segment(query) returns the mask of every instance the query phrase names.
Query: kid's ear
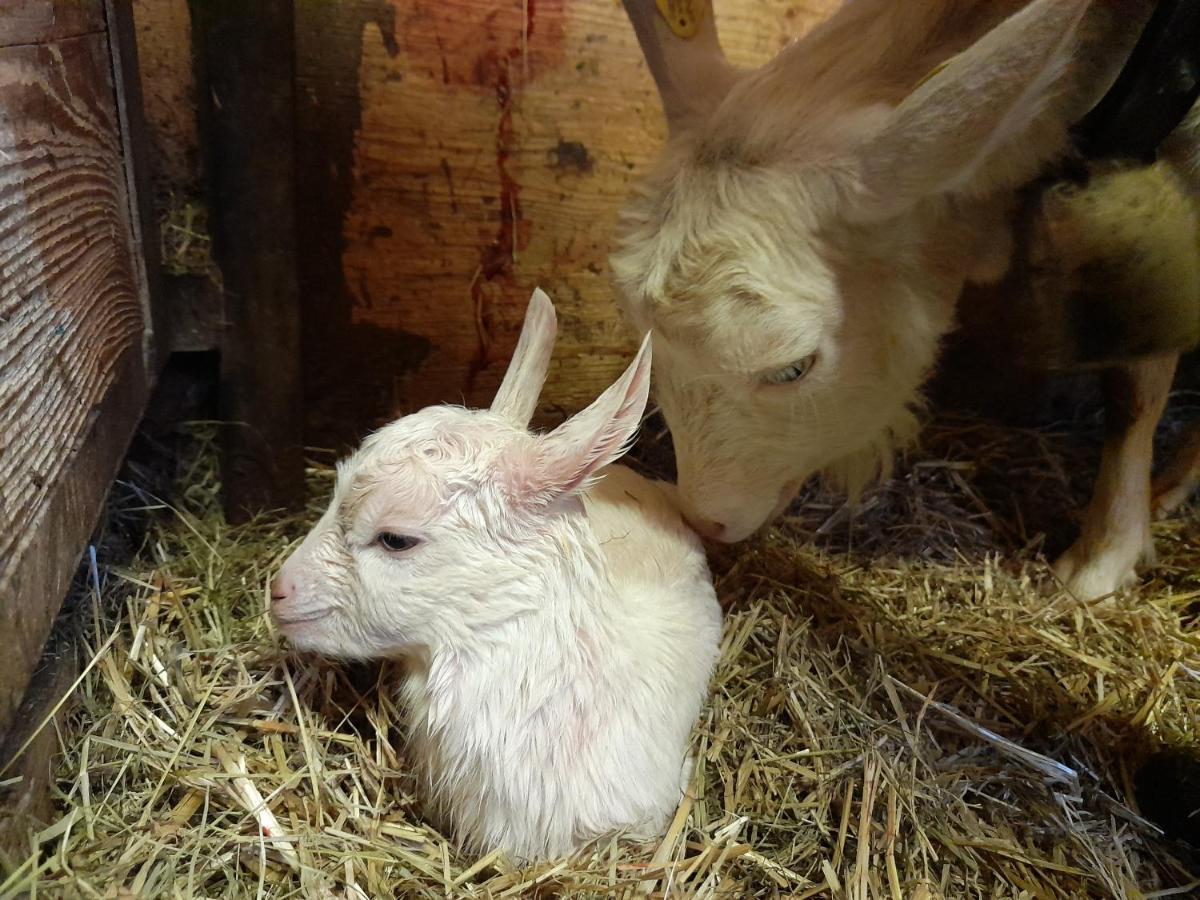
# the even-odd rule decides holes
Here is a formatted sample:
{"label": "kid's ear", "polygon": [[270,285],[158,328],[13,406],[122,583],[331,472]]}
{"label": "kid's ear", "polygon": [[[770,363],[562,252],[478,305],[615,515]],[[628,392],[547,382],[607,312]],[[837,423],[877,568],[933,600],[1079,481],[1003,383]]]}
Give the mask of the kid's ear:
{"label": "kid's ear", "polygon": [[528,306],[521,335],[512,359],[491,406],[491,411],[507,419],[518,427],[526,428],[533,416],[552,356],[556,333],[556,314],[550,298],[540,288],[534,290]]}
{"label": "kid's ear", "polygon": [[634,437],[648,401],[651,367],[651,338],[647,333],[634,360],[619,379],[588,407],[548,434],[536,439],[532,457],[510,481],[514,493],[525,501],[546,504],[583,489],[600,469],[621,457]]}

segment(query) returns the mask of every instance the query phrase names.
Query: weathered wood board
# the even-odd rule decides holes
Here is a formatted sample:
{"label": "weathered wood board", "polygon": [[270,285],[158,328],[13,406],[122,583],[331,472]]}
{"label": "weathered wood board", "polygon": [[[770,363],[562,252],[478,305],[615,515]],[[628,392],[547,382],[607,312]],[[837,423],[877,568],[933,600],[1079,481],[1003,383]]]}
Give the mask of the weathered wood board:
{"label": "weathered wood board", "polygon": [[[627,362],[633,344],[615,310],[607,273],[609,239],[630,186],[656,154],[666,133],[656,94],[623,11],[615,0],[352,0],[334,4],[308,0],[297,5],[300,244],[305,307],[306,404],[312,441],[363,430],[387,412],[446,401],[486,402],[499,382],[532,287],[541,285],[560,309],[560,339],[543,401],[547,409],[576,409],[592,399]],[[716,4],[723,43],[735,63],[759,64],[833,10],[836,0],[725,0]]]}
{"label": "weathered wood board", "polygon": [[[59,703],[70,690],[79,670],[78,659],[72,648],[64,648],[62,653],[47,656],[34,674],[9,732],[0,742],[0,760],[14,761],[0,789],[0,858],[21,859],[28,853],[28,827],[40,828],[55,820],[51,789],[55,779],[55,761],[58,754],[58,730],[72,710],[73,703]],[[41,727],[47,720],[53,724]],[[24,752],[16,756],[23,746]]]}
{"label": "weathered wood board", "polygon": [[[187,0],[132,0],[139,58],[139,66],[148,136],[153,156],[154,181],[161,194],[185,194],[196,190],[202,175],[197,122],[198,96],[193,55],[192,27]],[[170,198],[162,195],[159,203],[164,207],[169,204]]]}
{"label": "weathered wood board", "polygon": [[[148,381],[146,363],[149,334],[144,281],[133,254],[132,214],[108,35],[94,29],[95,20],[72,18],[92,3],[30,2],[21,4],[27,26],[19,44],[0,48],[0,513],[0,630],[5,636],[5,653],[0,656],[0,734],[4,731],[32,671],[91,528],[144,405]],[[51,41],[37,44],[36,23],[44,25]],[[66,33],[68,21],[83,29],[77,37]]]}
{"label": "weathered wood board", "polygon": [[89,34],[95,34],[105,30],[104,0],[5,0],[0,17],[0,47],[11,47],[25,44],[42,43]]}

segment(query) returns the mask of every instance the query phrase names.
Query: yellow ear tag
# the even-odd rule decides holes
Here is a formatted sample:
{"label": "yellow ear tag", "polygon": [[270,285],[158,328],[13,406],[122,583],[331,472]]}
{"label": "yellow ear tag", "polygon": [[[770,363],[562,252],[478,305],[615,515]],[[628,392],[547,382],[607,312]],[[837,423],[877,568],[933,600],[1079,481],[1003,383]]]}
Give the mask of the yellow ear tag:
{"label": "yellow ear tag", "polygon": [[925,75],[914,85],[913,90],[915,91],[943,70],[956,57],[952,57],[940,63],[932,69]]}
{"label": "yellow ear tag", "polygon": [[657,9],[677,37],[688,39],[694,37],[697,33],[705,12],[705,0],[656,0]]}

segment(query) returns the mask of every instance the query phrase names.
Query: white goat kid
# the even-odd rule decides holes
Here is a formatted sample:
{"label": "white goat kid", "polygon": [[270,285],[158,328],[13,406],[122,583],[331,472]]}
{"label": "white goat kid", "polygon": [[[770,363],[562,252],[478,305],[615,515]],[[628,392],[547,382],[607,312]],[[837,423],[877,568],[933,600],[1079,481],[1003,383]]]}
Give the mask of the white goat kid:
{"label": "white goat kid", "polygon": [[409,660],[410,741],[432,811],[471,850],[500,848],[521,861],[565,855],[596,836],[619,830],[660,833],[678,803],[691,766],[684,763],[690,734],[704,701],[720,638],[720,612],[701,545],[661,486],[611,462],[620,457],[639,425],[650,385],[650,336],[623,377],[586,409],[547,435],[527,431],[552,353],[556,326],[552,302],[539,290],[533,294],[518,348],[490,411],[432,407],[394,422],[372,436],[339,469],[336,490],[327,512],[283,567],[272,588],[274,617],[294,646],[343,658],[404,657]]}
{"label": "white goat kid", "polygon": [[[854,0],[757,71],[736,71],[720,52],[710,1],[698,0],[700,28],[692,38],[676,37],[650,0],[623,0],[665,105],[671,135],[661,159],[626,209],[611,266],[628,316],[638,329],[655,331],[657,397],[675,441],[682,506],[696,528],[719,541],[741,541],[780,513],[807,478],[824,470],[854,491],[889,466],[893,448],[914,436],[920,388],[933,366],[964,283],[997,281],[1008,267],[1012,244],[1008,221],[1016,190],[1067,149],[1067,131],[1109,88],[1154,4],[1149,0],[1036,0],[1013,14],[1013,4],[994,0]],[[1131,582],[1137,562],[1150,555],[1150,438],[1168,392],[1175,363],[1175,356],[1130,364],[1113,379],[1121,403],[1081,539],[1057,565],[1070,589],[1095,597]]]}

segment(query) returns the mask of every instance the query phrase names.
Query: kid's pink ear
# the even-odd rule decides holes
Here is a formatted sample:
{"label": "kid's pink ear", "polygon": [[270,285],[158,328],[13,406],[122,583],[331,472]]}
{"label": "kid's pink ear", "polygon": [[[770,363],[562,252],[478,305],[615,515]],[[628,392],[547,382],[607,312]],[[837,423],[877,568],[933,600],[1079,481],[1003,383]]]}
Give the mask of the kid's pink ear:
{"label": "kid's pink ear", "polygon": [[509,461],[506,479],[513,494],[527,502],[547,504],[582,489],[600,469],[621,457],[634,437],[648,401],[651,367],[651,338],[647,333],[634,360],[619,379],[588,407],[548,434],[536,439],[532,454],[527,458]]}
{"label": "kid's pink ear", "polygon": [[502,416],[518,427],[526,428],[533,417],[552,355],[556,334],[556,314],[550,298],[540,288],[534,290],[528,306],[521,335],[512,359],[491,406],[491,411]]}

